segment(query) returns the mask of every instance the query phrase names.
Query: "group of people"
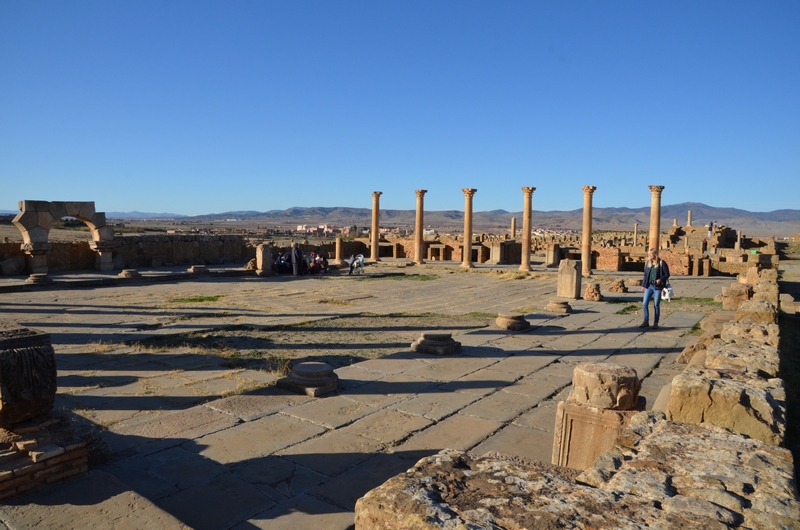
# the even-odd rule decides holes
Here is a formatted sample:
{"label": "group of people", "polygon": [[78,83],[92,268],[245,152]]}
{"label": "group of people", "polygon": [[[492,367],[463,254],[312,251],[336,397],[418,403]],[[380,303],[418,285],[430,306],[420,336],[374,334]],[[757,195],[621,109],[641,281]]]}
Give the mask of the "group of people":
{"label": "group of people", "polygon": [[316,274],[323,274],[329,271],[329,265],[327,257],[321,252],[310,251],[308,255],[300,249],[297,243],[294,243],[289,253],[282,251],[278,254],[277,258],[273,264],[273,270],[279,274],[290,274],[297,276]]}

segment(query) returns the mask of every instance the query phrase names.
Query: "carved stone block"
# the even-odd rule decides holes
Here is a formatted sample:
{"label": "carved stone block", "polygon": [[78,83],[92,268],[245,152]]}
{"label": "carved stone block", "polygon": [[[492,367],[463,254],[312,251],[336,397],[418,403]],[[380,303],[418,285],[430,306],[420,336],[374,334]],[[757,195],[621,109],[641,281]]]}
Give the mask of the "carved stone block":
{"label": "carved stone block", "polygon": [[4,326],[0,328],[0,427],[5,428],[48,412],[53,408],[57,386],[57,375],[54,351],[48,334],[20,327]]}
{"label": "carved stone block", "polygon": [[496,319],[496,325],[502,329],[514,331],[521,331],[530,328],[530,324],[524,317],[524,315],[507,314],[501,313]]}
{"label": "carved stone block", "polygon": [[277,386],[296,392],[313,397],[319,397],[332,392],[338,388],[338,377],[334,372],[332,366],[322,362],[303,362],[293,366],[288,376],[277,381]]}
{"label": "carved stone block", "polygon": [[420,337],[410,345],[411,351],[426,353],[437,355],[447,355],[461,350],[461,343],[453,340],[451,333],[422,333]]}

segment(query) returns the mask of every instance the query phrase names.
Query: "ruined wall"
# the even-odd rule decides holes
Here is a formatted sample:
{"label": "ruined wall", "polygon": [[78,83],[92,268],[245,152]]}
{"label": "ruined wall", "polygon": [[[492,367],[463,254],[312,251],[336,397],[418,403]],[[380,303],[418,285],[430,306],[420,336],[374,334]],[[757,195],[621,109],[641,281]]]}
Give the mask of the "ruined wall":
{"label": "ruined wall", "polygon": [[690,275],[691,269],[691,259],[689,255],[682,253],[667,251],[661,251],[658,256],[666,262],[672,275]]}
{"label": "ruined wall", "polygon": [[622,259],[621,253],[619,248],[600,248],[592,252],[594,264],[594,268],[598,270],[611,271],[621,271]]}

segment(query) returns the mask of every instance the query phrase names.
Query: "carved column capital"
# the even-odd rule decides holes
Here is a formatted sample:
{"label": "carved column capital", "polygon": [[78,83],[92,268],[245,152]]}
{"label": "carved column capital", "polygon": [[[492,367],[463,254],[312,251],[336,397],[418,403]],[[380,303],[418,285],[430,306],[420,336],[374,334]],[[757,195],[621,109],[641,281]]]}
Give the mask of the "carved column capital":
{"label": "carved column capital", "polygon": [[596,186],[583,186],[582,189],[584,193],[585,194],[591,196],[597,188]]}
{"label": "carved column capital", "polygon": [[649,188],[653,196],[660,196],[665,187],[665,186],[650,185]]}
{"label": "carved column capital", "polygon": [[462,193],[463,191],[465,198],[470,198],[474,196],[474,195],[477,191],[477,189],[467,188],[462,188]]}
{"label": "carved column capital", "polygon": [[381,191],[373,191],[372,194],[374,200],[378,199],[382,193]]}
{"label": "carved column capital", "polygon": [[532,196],[533,192],[537,189],[534,187],[522,187],[522,190],[525,196]]}
{"label": "carved column capital", "polygon": [[418,198],[422,198],[426,194],[428,190],[424,190],[418,189],[419,190],[415,190],[415,193]]}

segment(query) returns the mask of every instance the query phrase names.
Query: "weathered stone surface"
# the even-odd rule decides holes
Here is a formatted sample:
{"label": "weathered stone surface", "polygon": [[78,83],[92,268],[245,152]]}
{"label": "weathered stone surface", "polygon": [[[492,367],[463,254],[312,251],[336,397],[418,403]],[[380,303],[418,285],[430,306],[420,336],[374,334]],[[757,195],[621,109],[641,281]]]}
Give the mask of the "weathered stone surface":
{"label": "weathered stone surface", "polygon": [[748,284],[743,284],[736,282],[730,285],[730,287],[722,289],[722,296],[723,310],[737,310],[742,303],[751,299],[753,294],[752,287]]}
{"label": "weathered stone surface", "polygon": [[664,513],[681,513],[690,518],[706,518],[726,527],[739,525],[750,528],[795,528],[800,518],[800,506],[794,481],[793,461],[790,451],[753,439],[749,439],[710,424],[695,425],[665,421],[662,413],[638,413],[620,436],[616,445],[578,478],[579,482],[610,491],[631,493],[658,501]]}
{"label": "weathered stone surface", "polygon": [[695,357],[698,352],[706,350],[708,346],[716,340],[719,336],[711,333],[706,333],[686,346],[676,360],[677,363],[683,364],[687,364]]}
{"label": "weathered stone surface", "polygon": [[710,529],[726,527],[702,513],[659,510],[652,501],[633,495],[580,485],[572,482],[575,472],[562,468],[490,453],[476,458],[462,452],[446,449],[436,455],[422,459],[413,468],[370,491],[356,502],[355,530],[382,529],[454,530],[459,529],[529,529],[546,530],[566,528],[653,528],[657,522],[664,528]]}
{"label": "weathered stone surface", "polygon": [[767,378],[777,377],[780,361],[777,347],[757,341],[741,341],[733,343],[717,340],[706,351],[705,366],[714,369],[736,370]]}
{"label": "weathered stone surface", "polygon": [[530,328],[530,323],[525,319],[523,315],[500,313],[496,319],[496,324],[499,328],[514,331],[521,331]]}
{"label": "weathered stone surface", "polygon": [[50,335],[26,328],[21,328],[11,324],[0,327],[0,427],[6,428],[25,420],[30,419],[50,411],[53,407],[57,386],[57,378],[55,353],[51,344]]}
{"label": "weathered stone surface", "polygon": [[600,283],[588,283],[583,296],[584,300],[593,301],[601,301],[603,298],[600,289]]}
{"label": "weathered stone surface", "polygon": [[560,298],[572,299],[573,300],[580,298],[581,284],[581,269],[582,265],[580,260],[561,260],[559,264],[557,291],[557,296]]}
{"label": "weathered stone surface", "polygon": [[720,338],[726,342],[737,343],[752,341],[758,341],[762,343],[777,346],[779,342],[779,326],[775,324],[758,323],[751,320],[746,319],[727,323],[723,327]]}
{"label": "weathered stone surface", "polygon": [[785,393],[782,380],[778,379],[765,380],[740,372],[729,370],[698,369],[688,366],[685,371],[673,379],[671,393],[666,412],[666,418],[676,422],[697,423],[711,423],[774,445],[782,445],[785,434]]}
{"label": "weathered stone surface", "polygon": [[625,284],[624,280],[620,279],[616,279],[618,280],[613,281],[609,289],[610,292],[626,293],[628,292],[628,288]]}
{"label": "weathered stone surface", "polygon": [[641,384],[635,370],[631,368],[611,363],[585,363],[576,366],[573,372],[572,389],[567,401],[605,409],[622,410],[631,410],[636,407]]}
{"label": "weathered stone surface", "polygon": [[777,324],[777,319],[778,313],[775,305],[766,301],[751,300],[743,302],[737,311],[734,320],[739,321],[746,319],[751,319],[757,323],[770,324]]}

